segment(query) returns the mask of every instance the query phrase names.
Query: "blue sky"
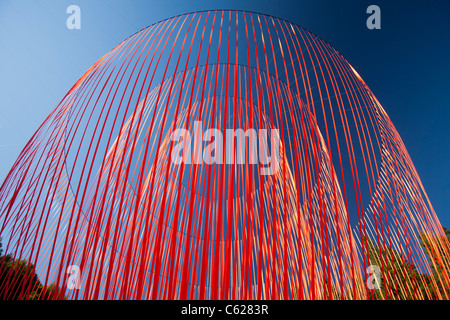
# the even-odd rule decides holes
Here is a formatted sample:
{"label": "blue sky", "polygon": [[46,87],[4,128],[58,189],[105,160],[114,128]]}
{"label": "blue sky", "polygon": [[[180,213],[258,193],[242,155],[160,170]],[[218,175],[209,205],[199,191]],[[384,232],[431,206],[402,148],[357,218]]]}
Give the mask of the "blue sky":
{"label": "blue sky", "polygon": [[[200,10],[227,9],[240,9],[270,14],[293,22],[319,35],[339,51],[352,65],[364,79],[388,113],[404,141],[437,214],[443,224],[450,228],[450,128],[450,2],[444,0],[426,1],[398,1],[364,0],[342,1],[331,0],[279,1],[268,0],[240,1],[152,1],[136,0],[120,1],[80,0],[0,0],[0,182],[4,179],[22,149],[45,118],[82,74],[101,57],[130,35],[147,26],[163,19],[180,14]],[[81,8],[81,30],[67,30],[66,25],[66,8],[74,3]],[[366,26],[366,7],[376,3],[381,9],[381,30],[369,30]]]}

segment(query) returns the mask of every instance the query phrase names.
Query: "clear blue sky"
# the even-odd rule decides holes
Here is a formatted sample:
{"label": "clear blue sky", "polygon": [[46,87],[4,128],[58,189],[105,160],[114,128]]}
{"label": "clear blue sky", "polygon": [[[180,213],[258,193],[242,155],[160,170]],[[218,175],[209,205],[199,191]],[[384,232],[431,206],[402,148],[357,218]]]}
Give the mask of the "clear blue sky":
{"label": "clear blue sky", "polygon": [[[92,64],[127,37],[139,30],[162,19],[188,12],[211,9],[241,9],[270,14],[293,22],[319,35],[337,49],[352,65],[364,79],[387,111],[405,143],[437,214],[443,224],[450,228],[450,9],[450,0],[422,1],[405,1],[355,0],[351,1],[321,0],[289,1],[279,0],[201,1],[173,0],[159,1],[129,0],[125,1],[75,0],[0,0],[0,183],[4,179],[20,152],[37,128],[75,82]],[[81,30],[67,30],[66,25],[66,9],[71,3],[81,7]],[[366,25],[366,7],[376,3],[381,9],[381,30],[367,30]]]}

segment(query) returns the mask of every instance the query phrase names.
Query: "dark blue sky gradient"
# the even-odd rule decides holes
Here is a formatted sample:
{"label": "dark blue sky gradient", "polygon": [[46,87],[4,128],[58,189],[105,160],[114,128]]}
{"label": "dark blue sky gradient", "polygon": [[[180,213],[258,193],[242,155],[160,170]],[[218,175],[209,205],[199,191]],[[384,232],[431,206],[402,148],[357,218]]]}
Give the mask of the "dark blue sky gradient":
{"label": "dark blue sky gradient", "polygon": [[[130,35],[147,26],[163,19],[180,14],[199,10],[230,9],[248,10],[269,14],[295,23],[322,37],[341,53],[365,80],[385,109],[399,132],[410,154],[434,208],[443,225],[450,227],[450,122],[450,0],[422,1],[373,1],[360,0],[340,1],[332,0],[260,1],[111,1],[89,0],[42,0],[38,1],[0,0],[0,182],[4,179],[22,149],[45,118],[82,74],[101,57]],[[82,29],[71,31],[66,28],[66,8],[72,4],[80,5],[82,17]],[[367,30],[366,25],[366,7],[376,3],[381,9],[381,30]]]}

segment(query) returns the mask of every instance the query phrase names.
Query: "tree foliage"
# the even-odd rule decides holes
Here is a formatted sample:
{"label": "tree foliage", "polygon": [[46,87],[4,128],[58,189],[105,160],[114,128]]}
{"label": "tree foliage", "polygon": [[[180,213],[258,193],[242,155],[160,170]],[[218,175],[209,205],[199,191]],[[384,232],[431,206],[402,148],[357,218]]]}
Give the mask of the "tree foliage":
{"label": "tree foliage", "polygon": [[[443,226],[444,235],[432,236],[422,233],[419,234],[420,243],[428,257],[430,269],[432,270],[432,277],[443,299],[450,299],[450,288],[449,284],[450,272],[450,257],[448,254],[449,250],[450,230],[444,227]],[[433,299],[437,299],[439,298],[435,292]]]}
{"label": "tree foliage", "polygon": [[422,232],[419,235],[419,240],[421,245],[428,257],[431,273],[419,272],[414,264],[404,256],[408,253],[400,253],[392,248],[384,245],[380,248],[371,240],[366,237],[370,264],[379,266],[381,270],[381,280],[379,284],[379,289],[369,290],[371,299],[398,299],[402,300],[411,299],[424,299],[428,300],[443,299],[449,299],[450,295],[450,291],[448,285],[446,285],[450,269],[450,262],[448,254],[449,250],[448,245],[450,237],[450,230],[443,227],[446,236],[431,236]]}
{"label": "tree foliage", "polygon": [[[378,266],[381,272],[378,284],[380,288],[368,289],[369,298],[374,300],[389,299],[403,300],[416,299],[434,300],[441,299],[450,299],[450,258],[449,254],[450,250],[450,230],[443,227],[444,235],[431,235],[421,232],[418,235],[419,242],[428,258],[430,272],[420,272],[415,265],[411,263],[410,252],[399,252],[389,246],[384,244],[380,247],[372,240],[368,238],[363,239],[367,249],[369,265]],[[323,285],[322,299],[329,299],[331,290],[331,299],[342,299],[351,298],[352,294],[348,291],[347,295],[342,295],[338,289],[326,280]],[[298,299],[297,289],[293,287],[293,299]]]}
{"label": "tree foliage", "polygon": [[7,300],[45,300],[66,299],[63,291],[55,283],[48,286],[41,285],[35,270],[35,266],[24,259],[13,259],[11,255],[0,256],[0,298]]}

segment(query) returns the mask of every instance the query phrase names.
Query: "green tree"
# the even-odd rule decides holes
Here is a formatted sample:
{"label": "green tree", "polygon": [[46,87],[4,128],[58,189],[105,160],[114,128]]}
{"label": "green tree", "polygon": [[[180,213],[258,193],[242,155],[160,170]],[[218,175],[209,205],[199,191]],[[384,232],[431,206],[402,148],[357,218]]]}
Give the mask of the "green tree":
{"label": "green tree", "polygon": [[[0,257],[0,296],[7,300],[17,300],[26,298],[26,292],[32,290],[37,287],[40,283],[35,271],[34,265],[29,263],[25,260],[18,259],[14,260],[9,254],[4,256]],[[25,294],[25,297],[22,295]]]}
{"label": "green tree", "polygon": [[[59,288],[55,283],[48,286],[43,286],[37,276],[34,265],[23,259],[13,259],[11,255],[0,256],[0,297],[7,300],[44,300],[67,299],[64,295],[64,291]],[[0,255],[3,253],[3,249],[1,249]],[[0,238],[0,248],[2,247]]]}
{"label": "green tree", "polygon": [[380,285],[380,289],[376,290],[370,290],[370,295],[372,299],[428,299],[432,300],[442,298],[449,299],[450,295],[450,287],[448,286],[450,273],[450,259],[449,255],[450,249],[449,243],[450,237],[450,230],[443,227],[445,236],[430,235],[423,232],[419,232],[419,239],[420,243],[428,257],[431,274],[419,272],[414,264],[410,263],[406,257],[389,246],[378,247],[371,239],[366,238],[370,264],[378,266],[382,270]]}
{"label": "green tree", "polygon": [[29,299],[32,300],[64,300],[68,299],[64,296],[64,291],[59,288],[56,284],[52,284],[46,287],[45,287],[41,285],[30,295]]}
{"label": "green tree", "polygon": [[420,232],[419,235],[420,243],[428,257],[430,267],[434,281],[430,281],[430,289],[434,288],[433,293],[433,299],[438,299],[439,297],[436,291],[436,287],[443,298],[450,299],[450,293],[449,279],[450,275],[450,255],[449,257],[450,248],[449,244],[450,238],[450,230],[442,226],[445,235],[430,235],[424,232]]}
{"label": "green tree", "polygon": [[373,243],[373,241],[367,238],[368,251],[370,264],[378,266],[381,272],[381,278],[379,284],[379,289],[370,290],[370,297],[375,300],[382,299],[398,299],[402,300],[413,299],[433,299],[430,289],[431,279],[430,275],[420,273],[414,264],[410,263],[406,257],[392,248],[386,245],[381,248]]}

